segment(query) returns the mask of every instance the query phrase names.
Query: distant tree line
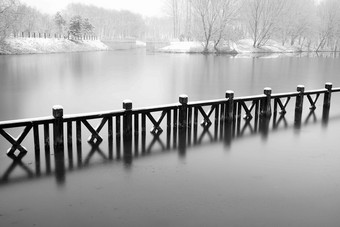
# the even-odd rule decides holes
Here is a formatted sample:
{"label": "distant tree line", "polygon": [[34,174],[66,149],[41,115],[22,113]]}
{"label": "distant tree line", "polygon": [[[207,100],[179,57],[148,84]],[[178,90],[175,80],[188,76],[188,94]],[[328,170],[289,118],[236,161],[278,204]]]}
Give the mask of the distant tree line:
{"label": "distant tree line", "polygon": [[221,44],[242,39],[251,39],[254,48],[265,46],[271,39],[278,41],[283,45],[297,45],[317,50],[338,50],[340,35],[340,0],[322,0],[319,4],[314,0],[163,0],[166,16],[158,18],[154,17],[142,17],[141,15],[124,10],[116,10],[100,8],[95,6],[82,4],[70,4],[63,10],[53,15],[44,14],[33,8],[21,3],[17,0],[0,0],[0,42],[14,32],[27,32],[58,33],[68,37],[75,37],[83,35],[94,35],[102,39],[125,39],[130,38],[148,40],[164,40],[177,39],[181,41],[202,41],[206,50],[212,46],[218,51]]}
{"label": "distant tree line", "polygon": [[253,47],[257,48],[265,45],[271,39],[278,41],[285,45],[313,46],[317,51],[326,47],[336,51],[340,37],[340,0],[324,0],[319,3],[314,0],[163,0],[165,4],[168,16],[172,19],[173,37],[183,40],[196,40],[204,42],[205,50],[207,50],[209,45],[213,44],[216,50],[221,42],[235,41],[242,39],[249,38],[253,40]]}
{"label": "distant tree line", "polygon": [[56,13],[56,15],[52,15],[44,14],[33,8],[24,4],[22,4],[18,1],[14,0],[0,0],[0,41],[4,39],[13,33],[24,32],[58,33],[68,38],[79,37],[83,35],[94,35],[95,29],[90,20],[79,15],[71,15],[68,17],[63,17],[61,12]]}
{"label": "distant tree line", "polygon": [[[133,38],[146,39],[152,36],[156,39],[162,38],[166,39],[170,38],[170,33],[167,34],[166,30],[163,25],[170,21],[168,18],[164,19],[143,18],[141,15],[124,10],[120,11],[116,10],[112,10],[81,4],[70,4],[63,10],[53,15],[46,14],[42,13],[36,9],[21,3],[17,0],[0,0],[0,41],[4,39],[13,33],[24,32],[58,33],[70,38],[85,35],[95,35],[102,39],[120,39]],[[150,29],[146,28],[150,24]]]}

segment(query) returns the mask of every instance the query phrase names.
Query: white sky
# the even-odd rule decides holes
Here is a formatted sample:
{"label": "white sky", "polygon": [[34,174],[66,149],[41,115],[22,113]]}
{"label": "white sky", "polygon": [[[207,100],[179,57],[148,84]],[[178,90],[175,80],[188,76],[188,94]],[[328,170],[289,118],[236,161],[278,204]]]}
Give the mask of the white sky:
{"label": "white sky", "polygon": [[111,9],[115,9],[119,10],[124,9],[147,16],[161,16],[164,14],[162,8],[163,10],[163,0],[21,0],[21,2],[38,9],[42,12],[46,13],[53,14],[63,9],[70,3],[80,3],[94,5],[100,7]]}

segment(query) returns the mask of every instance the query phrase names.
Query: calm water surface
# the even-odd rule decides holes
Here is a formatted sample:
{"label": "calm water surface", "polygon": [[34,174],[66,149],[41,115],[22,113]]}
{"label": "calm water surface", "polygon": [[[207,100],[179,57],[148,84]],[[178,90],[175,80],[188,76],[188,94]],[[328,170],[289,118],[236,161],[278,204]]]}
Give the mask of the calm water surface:
{"label": "calm water surface", "polygon": [[[148,154],[140,154],[127,163],[124,159],[104,160],[98,151],[93,153],[88,145],[83,146],[83,164],[79,164],[74,150],[74,161],[67,157],[64,166],[66,172],[62,180],[57,174],[44,172],[49,157],[53,170],[57,164],[52,156],[42,156],[41,175],[27,178],[27,168],[34,172],[35,162],[32,154],[24,158],[22,166],[18,165],[10,171],[9,180],[0,182],[0,226],[241,226],[262,227],[283,226],[324,226],[339,227],[340,194],[340,142],[339,138],[340,122],[340,94],[333,94],[329,122],[322,122],[321,101],[315,113],[310,116],[307,107],[304,112],[301,129],[294,128],[292,111],[274,128],[271,120],[268,133],[252,132],[251,127],[245,127],[245,132],[235,137],[229,145],[222,140],[211,141],[208,133],[204,135],[202,144],[187,147],[185,153],[179,153],[177,149],[164,150],[158,140]],[[330,56],[316,57],[240,58],[222,56],[148,54],[141,50],[134,51],[12,56],[0,56],[0,120],[6,120],[50,115],[52,106],[56,104],[63,104],[65,114],[115,109],[121,108],[121,101],[129,97],[137,107],[177,102],[179,94],[186,93],[192,101],[224,97],[224,92],[229,89],[235,90],[236,96],[261,94],[264,87],[271,87],[274,93],[294,91],[298,84],[305,84],[306,90],[322,88],[326,82],[333,82],[335,87],[340,87],[340,58]],[[10,145],[2,139],[0,143],[0,177],[4,178],[12,165],[4,153]],[[28,138],[24,145],[31,151],[32,146]],[[100,147],[103,154],[107,153],[107,143]]]}

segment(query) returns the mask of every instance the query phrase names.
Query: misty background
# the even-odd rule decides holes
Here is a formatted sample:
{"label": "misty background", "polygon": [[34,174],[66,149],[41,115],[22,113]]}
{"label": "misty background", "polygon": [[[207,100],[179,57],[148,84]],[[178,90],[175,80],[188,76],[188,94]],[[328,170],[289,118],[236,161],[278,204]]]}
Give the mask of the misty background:
{"label": "misty background", "polygon": [[[167,41],[171,40],[184,41],[202,41],[206,51],[209,44],[213,44],[216,51],[223,43],[245,39],[251,39],[253,46],[257,48],[263,46],[270,40],[275,40],[285,46],[296,45],[317,51],[325,49],[337,51],[340,32],[340,0],[325,0],[321,1],[307,0],[190,0],[167,0],[159,1],[157,5],[152,6],[153,1],[143,1],[143,7],[140,6],[140,2],[128,1],[131,10],[121,9],[128,6],[117,3],[116,7],[120,9],[108,9],[109,5],[105,5],[103,1],[98,2],[108,7],[95,6],[96,2],[76,3],[71,3],[59,9],[55,6],[56,13],[45,13],[40,9],[45,8],[47,12],[56,3],[48,3],[49,7],[41,6],[39,10],[25,1],[9,0],[0,0],[0,41],[19,32],[57,33],[66,36],[71,33],[77,35],[88,34],[95,35],[102,40],[129,39]],[[134,6],[138,6],[140,10],[136,14]],[[110,7],[115,7],[114,1]]]}

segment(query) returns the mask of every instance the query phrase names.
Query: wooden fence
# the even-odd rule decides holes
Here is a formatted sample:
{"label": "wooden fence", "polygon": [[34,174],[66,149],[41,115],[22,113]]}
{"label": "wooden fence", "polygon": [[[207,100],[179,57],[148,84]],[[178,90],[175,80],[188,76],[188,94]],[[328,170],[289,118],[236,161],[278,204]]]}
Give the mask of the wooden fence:
{"label": "wooden fence", "polygon": [[[324,89],[305,91],[304,86],[299,85],[296,92],[273,94],[271,88],[265,88],[262,95],[243,97],[234,97],[234,91],[227,91],[223,99],[193,102],[188,102],[188,97],[184,95],[179,96],[179,103],[154,107],[140,108],[133,108],[131,100],[123,100],[123,109],[120,110],[86,114],[64,115],[62,106],[54,106],[52,110],[52,116],[40,118],[0,122],[0,133],[12,146],[8,149],[7,154],[13,161],[13,166],[19,165],[24,166],[21,160],[29,152],[21,143],[32,130],[36,168],[36,173],[40,174],[40,140],[43,139],[45,157],[49,157],[51,150],[51,140],[53,145],[56,172],[64,170],[64,148],[66,144],[72,161],[73,140],[75,142],[78,158],[78,164],[81,165],[82,143],[82,135],[84,127],[89,131],[90,135],[87,141],[92,147],[91,153],[100,150],[99,146],[105,139],[108,143],[109,159],[113,158],[114,144],[116,151],[116,157],[120,159],[121,148],[123,148],[124,157],[128,163],[132,158],[133,149],[141,149],[142,154],[148,151],[158,141],[164,149],[178,148],[180,152],[185,153],[186,146],[193,144],[200,144],[205,134],[212,140],[224,139],[227,144],[237,135],[241,135],[248,126],[254,132],[261,131],[265,136],[268,131],[269,121],[273,115],[274,129],[286,114],[288,104],[293,103],[291,100],[295,98],[294,111],[294,127],[300,128],[304,102],[308,100],[311,115],[314,111],[321,95],[323,96],[322,111],[322,119],[328,119],[331,102],[331,95],[335,92],[340,92],[340,88],[333,88],[331,83],[326,83]],[[7,130],[15,128],[24,128],[16,139]],[[152,138],[150,145],[146,147],[146,138],[148,130]],[[160,136],[165,131],[166,145],[160,141]],[[101,134],[105,125],[107,126],[106,139]],[[96,119],[99,123],[96,127],[92,126],[90,121]],[[241,119],[245,123],[241,129]],[[52,141],[50,133],[50,126],[52,130]],[[201,126],[200,137],[198,126]],[[212,127],[214,132],[209,132]]]}
{"label": "wooden fence", "polygon": [[98,40],[98,37],[93,35],[85,35],[75,36],[59,34],[55,33],[56,34],[49,33],[31,32],[16,32],[12,33],[11,37],[18,38],[40,38],[49,39],[53,38],[58,39],[66,39],[83,40]]}

